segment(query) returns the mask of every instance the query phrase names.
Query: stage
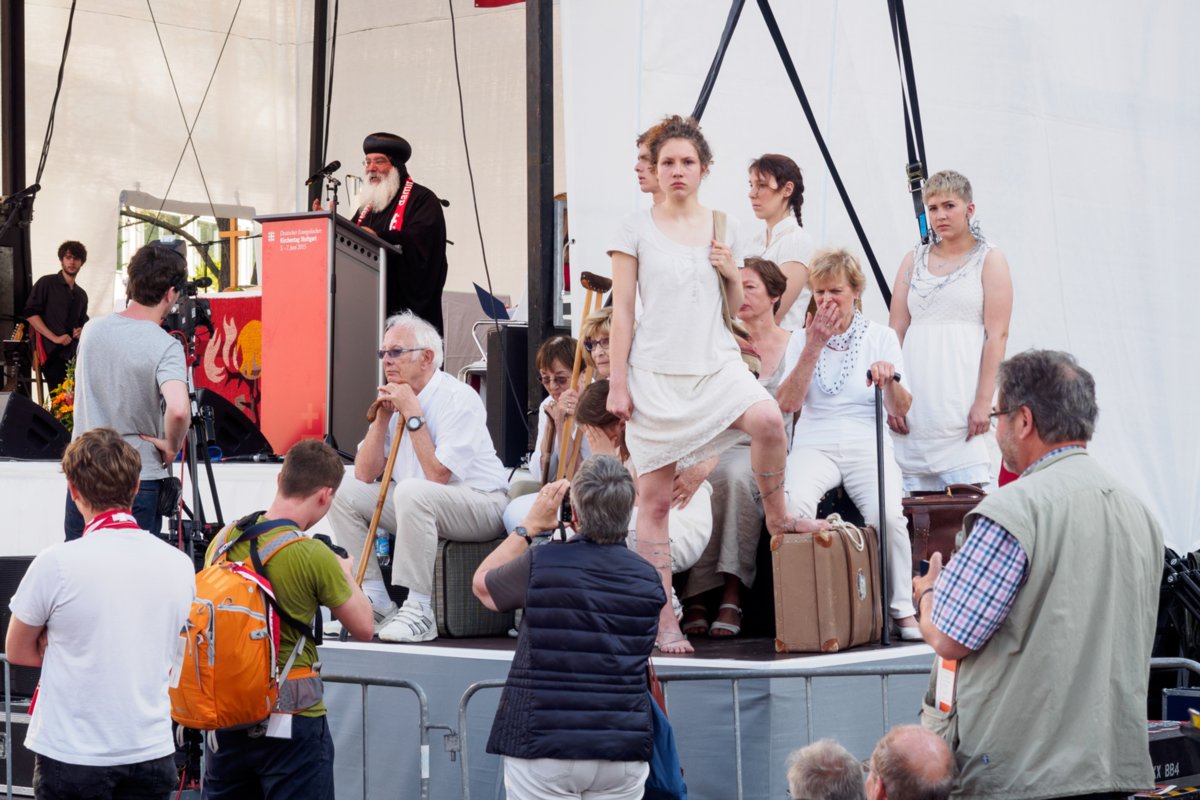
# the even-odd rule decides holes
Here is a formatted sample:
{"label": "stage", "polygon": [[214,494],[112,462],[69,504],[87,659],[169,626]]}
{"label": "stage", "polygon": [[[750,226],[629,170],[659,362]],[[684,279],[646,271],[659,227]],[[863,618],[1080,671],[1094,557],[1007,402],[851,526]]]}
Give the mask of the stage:
{"label": "stage", "polygon": [[[804,677],[783,677],[794,670],[857,671],[918,666],[925,669],[931,662],[931,650],[922,644],[864,648],[833,655],[776,654],[769,638],[738,638],[724,641],[699,639],[695,656],[654,658],[662,675],[714,670],[748,672],[738,686],[744,798],[783,796],[787,754],[807,742],[810,729],[814,738],[833,736],[864,758],[884,730],[881,679],[870,675],[816,678],[811,698],[806,697]],[[515,638],[438,640],[421,646],[330,642],[320,649],[326,675],[369,680],[405,679],[420,686],[428,698],[429,723],[454,729],[459,741],[444,739],[445,729],[431,729],[427,760],[431,799],[446,800],[462,797],[461,751],[451,756],[446,745],[465,746],[470,766],[470,795],[475,798],[500,798],[498,758],[484,752],[500,690],[482,689],[469,705],[465,732],[458,719],[459,701],[471,683],[505,678],[515,646]],[[418,797],[422,761],[416,696],[405,688],[369,687],[364,728],[362,687],[330,681],[327,687],[339,796],[360,797],[366,780],[369,796]],[[669,707],[692,799],[736,798],[733,694],[729,680],[667,683]],[[30,556],[61,540],[66,484],[57,461],[0,462],[0,498],[8,523],[0,540],[0,556]],[[274,494],[279,464],[217,462],[212,469],[226,522],[268,506]],[[915,721],[926,679],[923,675],[899,675],[887,681],[888,724]],[[201,483],[207,514],[212,515],[211,496],[203,472]],[[313,531],[333,534],[328,522],[321,522]],[[367,770],[362,769],[364,741],[369,755]],[[185,483],[185,498],[191,499],[190,484]]]}
{"label": "stage", "polygon": [[[750,798],[781,797],[786,793],[786,756],[808,741],[810,718],[812,738],[835,737],[859,757],[866,757],[887,726],[916,721],[933,651],[923,644],[864,648],[833,655],[774,654],[772,639],[737,639],[726,641],[698,639],[694,656],[653,658],[660,675],[719,670],[739,673],[738,702],[742,740],[743,797]],[[484,752],[500,692],[498,688],[481,689],[467,705],[465,732],[459,722],[458,703],[469,685],[506,677],[516,639],[439,640],[421,645],[330,643],[320,649],[326,675],[373,679],[404,679],[419,685],[428,697],[430,725],[453,728],[459,742],[445,740],[446,729],[430,730],[428,761],[431,799],[442,800],[462,797],[462,753],[452,759],[446,745],[464,744],[470,767],[470,798],[501,798],[499,758]],[[418,797],[421,757],[418,735],[418,705],[411,690],[378,686],[367,689],[364,729],[362,687],[329,682],[326,690],[336,751],[336,780],[339,796]],[[729,679],[666,683],[669,710],[692,800],[726,800],[737,797],[733,694]],[[886,692],[888,723],[884,724],[881,678],[871,675],[813,678],[811,698],[806,697],[806,679],[788,675],[795,670],[882,671],[899,667],[921,668],[921,674],[889,677]],[[363,742],[367,742],[368,768],[363,771]]]}

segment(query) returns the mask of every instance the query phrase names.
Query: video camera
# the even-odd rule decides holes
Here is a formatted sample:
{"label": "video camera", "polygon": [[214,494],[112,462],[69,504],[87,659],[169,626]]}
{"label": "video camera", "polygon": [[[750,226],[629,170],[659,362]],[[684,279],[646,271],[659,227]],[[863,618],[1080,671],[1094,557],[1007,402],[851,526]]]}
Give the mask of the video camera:
{"label": "video camera", "polygon": [[199,290],[211,286],[214,281],[209,277],[203,277],[184,284],[179,299],[169,310],[162,323],[163,329],[170,333],[180,332],[189,341],[194,339],[196,331],[201,328],[207,329],[211,335],[215,330],[211,317],[211,303],[206,299],[197,297]]}

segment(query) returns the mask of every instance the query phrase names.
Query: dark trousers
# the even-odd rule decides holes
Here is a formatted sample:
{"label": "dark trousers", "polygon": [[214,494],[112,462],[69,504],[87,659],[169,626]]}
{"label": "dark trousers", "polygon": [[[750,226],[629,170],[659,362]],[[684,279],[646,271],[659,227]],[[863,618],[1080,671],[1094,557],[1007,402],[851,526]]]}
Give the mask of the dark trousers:
{"label": "dark trousers", "polygon": [[[162,518],[158,511],[159,497],[163,479],[157,480],[145,480],[141,482],[133,504],[132,513],[140,527],[155,535],[160,532]],[[68,491],[66,499],[64,528],[66,541],[81,538],[84,526],[84,520]]]}
{"label": "dark trousers", "polygon": [[59,350],[50,356],[41,366],[41,371],[47,397],[65,380],[68,363],[74,355],[74,348],[70,348],[70,355],[64,355],[64,350]]}
{"label": "dark trousers", "polygon": [[292,722],[292,738],[287,740],[262,736],[252,736],[246,731],[220,732],[216,734],[218,749],[207,754],[205,777],[202,796],[203,800],[334,800],[333,772],[334,748],[326,717],[306,717],[295,715]]}
{"label": "dark trousers", "polygon": [[166,800],[177,787],[178,777],[173,755],[133,764],[102,767],[69,764],[36,754],[33,781],[35,796],[39,800]]}
{"label": "dark trousers", "polygon": [[1058,800],[1127,800],[1131,794],[1124,792],[1113,792],[1111,793],[1097,793],[1081,795],[1075,795],[1068,797],[1061,798]]}

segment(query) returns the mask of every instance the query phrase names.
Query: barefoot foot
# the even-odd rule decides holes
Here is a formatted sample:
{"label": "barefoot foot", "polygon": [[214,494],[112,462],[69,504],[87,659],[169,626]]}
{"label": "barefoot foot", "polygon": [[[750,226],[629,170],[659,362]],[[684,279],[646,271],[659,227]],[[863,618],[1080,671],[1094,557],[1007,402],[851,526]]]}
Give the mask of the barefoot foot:
{"label": "barefoot foot", "polygon": [[768,532],[772,535],[783,533],[814,533],[831,529],[827,520],[818,520],[803,518],[789,514],[775,520],[767,520]]}
{"label": "barefoot foot", "polygon": [[688,654],[693,653],[694,649],[680,629],[679,624],[669,606],[667,606],[660,615],[657,640],[656,645],[663,654]]}

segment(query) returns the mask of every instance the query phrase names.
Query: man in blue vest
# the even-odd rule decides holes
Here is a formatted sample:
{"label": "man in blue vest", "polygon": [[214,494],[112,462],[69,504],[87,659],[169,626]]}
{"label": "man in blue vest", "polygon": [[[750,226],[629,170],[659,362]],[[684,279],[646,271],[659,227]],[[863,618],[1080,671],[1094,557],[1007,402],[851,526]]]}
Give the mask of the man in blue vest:
{"label": "man in blue vest", "polygon": [[656,638],[658,614],[666,599],[656,569],[624,544],[636,492],[629,472],[612,456],[596,456],[584,462],[570,486],[576,535],[569,542],[530,548],[533,532],[552,530],[569,483],[563,480],[545,486],[524,521],[476,570],[472,590],[485,606],[494,610],[525,609],[517,647],[486,750],[504,756],[505,783],[511,796],[633,800],[642,796],[652,744],[651,698],[647,690],[647,662]]}
{"label": "man in blue vest", "polygon": [[954,797],[1035,800],[1042,798],[1121,798],[1154,785],[1146,723],[1148,677],[1164,552],[1161,529],[1145,505],[1104,471],[1086,449],[1098,414],[1093,377],[1067,353],[1029,350],[1001,364],[998,376],[997,438],[1006,466],[1021,477],[985,498],[965,519],[966,541],[944,570],[936,553],[926,576],[914,580],[914,598],[924,639],[938,655],[922,714],[922,724],[945,738],[955,754],[960,778]]}

